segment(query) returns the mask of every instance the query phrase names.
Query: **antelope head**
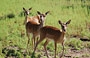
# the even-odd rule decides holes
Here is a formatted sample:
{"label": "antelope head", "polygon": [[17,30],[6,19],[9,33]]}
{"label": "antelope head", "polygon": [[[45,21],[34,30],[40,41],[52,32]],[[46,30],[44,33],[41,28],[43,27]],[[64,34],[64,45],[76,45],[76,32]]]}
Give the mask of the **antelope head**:
{"label": "antelope head", "polygon": [[29,8],[28,10],[23,7],[24,13],[24,15],[29,15],[30,14],[30,10],[33,8]]}
{"label": "antelope head", "polygon": [[70,20],[65,23],[62,23],[60,20],[58,21],[61,26],[63,32],[66,32],[67,26],[69,23],[70,25],[71,20]]}

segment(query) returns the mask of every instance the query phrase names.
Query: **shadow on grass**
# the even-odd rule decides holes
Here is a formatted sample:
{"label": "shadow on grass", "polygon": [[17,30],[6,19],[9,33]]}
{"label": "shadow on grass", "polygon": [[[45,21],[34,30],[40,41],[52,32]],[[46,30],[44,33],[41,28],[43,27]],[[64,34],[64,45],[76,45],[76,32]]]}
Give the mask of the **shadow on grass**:
{"label": "shadow on grass", "polygon": [[15,18],[15,14],[11,13],[9,14],[7,14],[7,18]]}
{"label": "shadow on grass", "polygon": [[15,14],[11,13],[8,13],[10,14],[0,16],[0,20],[5,20],[7,18],[12,19],[10,18],[15,18]]}

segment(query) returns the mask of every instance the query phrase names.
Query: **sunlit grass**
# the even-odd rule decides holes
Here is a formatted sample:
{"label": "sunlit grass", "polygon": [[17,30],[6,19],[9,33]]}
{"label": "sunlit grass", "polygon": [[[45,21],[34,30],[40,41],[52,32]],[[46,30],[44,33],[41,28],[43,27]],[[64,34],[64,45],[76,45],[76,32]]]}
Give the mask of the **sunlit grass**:
{"label": "sunlit grass", "polygon": [[[45,25],[48,25],[56,27],[60,29],[62,27],[58,24],[58,20],[62,20],[60,21],[65,22],[69,20],[70,19],[71,19],[71,23],[68,26],[66,36],[69,37],[72,35],[78,35],[83,37],[84,36],[88,37],[90,40],[90,30],[86,28],[86,22],[89,23],[90,23],[90,4],[89,6],[90,1],[89,0],[85,1],[85,4],[83,0],[81,3],[81,0],[44,0],[46,1],[40,0],[22,0],[24,1],[20,0],[0,0],[0,52],[1,52],[2,48],[4,48],[6,46],[13,45],[17,45],[17,46],[22,48],[26,48],[27,41],[28,39],[25,34],[24,37],[21,37],[21,32],[24,32],[25,33],[25,25],[24,27],[23,22],[25,18],[24,16],[20,16],[21,12],[23,12],[23,9],[21,8],[25,7],[27,9],[31,7],[32,7],[31,13],[30,16],[38,14],[35,12],[39,11],[43,13],[48,12],[46,11],[50,11],[50,12],[47,16],[45,21]],[[75,40],[70,40],[68,44],[72,44],[75,48],[82,48],[81,43],[83,42],[79,41],[78,41],[74,39]],[[50,51],[54,52],[54,42],[51,42],[47,47]],[[13,18],[7,18],[7,15],[11,14],[11,13],[15,15],[15,17]],[[62,50],[62,46],[60,45],[58,45],[58,52]],[[38,48],[39,49],[40,47],[40,50],[44,48],[40,46],[43,46],[43,43],[41,43]],[[2,53],[0,53],[0,56],[1,57],[3,58],[3,55],[1,55]],[[88,9],[86,8],[89,7]],[[13,43],[10,43],[11,42]],[[30,43],[31,45],[31,42]],[[31,46],[30,47],[31,49]]]}

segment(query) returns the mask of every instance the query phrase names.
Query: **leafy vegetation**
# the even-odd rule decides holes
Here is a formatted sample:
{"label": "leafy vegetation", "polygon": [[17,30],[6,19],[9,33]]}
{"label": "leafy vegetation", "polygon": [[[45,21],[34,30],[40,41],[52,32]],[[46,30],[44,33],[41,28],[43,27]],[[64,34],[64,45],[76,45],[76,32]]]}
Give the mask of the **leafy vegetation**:
{"label": "leafy vegetation", "polygon": [[[79,40],[75,39],[72,39],[71,36],[82,37],[86,36],[86,37],[90,39],[90,0],[43,0],[45,1],[41,0],[0,0],[0,58],[4,58],[5,56],[6,55],[2,54],[2,50],[6,47],[11,45],[13,46],[15,45],[21,48],[26,48],[27,40],[27,38],[25,34],[25,25],[24,27],[23,22],[25,18],[23,13],[23,9],[22,8],[24,7],[28,9],[28,8],[32,7],[31,13],[30,16],[33,16],[37,14],[36,11],[39,11],[43,13],[49,10],[50,12],[49,16],[48,14],[45,21],[45,25],[49,25],[54,26],[58,28],[60,28],[59,23],[58,25],[58,20],[60,20],[64,22],[70,19],[71,19],[71,21],[70,25],[69,25],[67,30],[66,37],[70,38],[70,39],[66,41],[66,45],[65,44],[66,47],[64,48],[70,47],[68,46],[67,45],[70,45],[77,49],[80,49],[85,46],[82,45],[83,42]],[[53,42],[51,43],[47,46],[48,50],[53,52],[54,50],[54,47]],[[44,43],[42,43],[38,46],[37,50],[38,49],[42,50],[43,49],[42,44]],[[22,53],[21,53],[17,51],[14,53],[21,55],[22,58]],[[31,51],[32,47],[30,42],[30,54],[31,53],[34,51]],[[89,47],[90,49],[90,45],[89,43],[87,44],[83,44],[87,46],[84,47]],[[58,47],[58,51],[61,51],[62,50],[61,46],[59,49]],[[36,57],[39,57],[41,53],[39,55],[39,52],[37,56],[36,54]],[[27,58],[31,57],[29,56],[27,56]],[[22,37],[22,33],[24,33],[23,35]],[[52,53],[52,54],[53,55],[55,53]],[[43,57],[45,58],[44,55]],[[7,52],[9,52],[8,50]]]}

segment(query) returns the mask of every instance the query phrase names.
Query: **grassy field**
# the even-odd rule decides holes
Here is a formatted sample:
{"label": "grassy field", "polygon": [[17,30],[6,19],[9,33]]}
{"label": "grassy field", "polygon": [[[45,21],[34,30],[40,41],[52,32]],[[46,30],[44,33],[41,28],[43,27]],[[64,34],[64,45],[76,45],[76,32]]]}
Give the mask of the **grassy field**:
{"label": "grassy field", "polygon": [[[0,58],[5,58],[5,54],[9,53],[7,52],[8,50],[3,54],[2,55],[2,51],[5,47],[10,46],[14,46],[18,47],[22,49],[26,49],[27,39],[29,39],[25,36],[27,35],[21,36],[22,33],[25,33],[25,26],[23,24],[25,18],[23,14],[23,9],[21,8],[25,7],[27,9],[31,7],[32,7],[31,13],[30,16],[33,16],[38,14],[35,12],[39,11],[43,13],[47,12],[45,11],[50,11],[50,14],[48,14],[45,21],[45,25],[49,25],[54,26],[58,28],[61,28],[58,23],[58,20],[60,20],[64,22],[69,21],[67,20],[71,19],[71,22],[69,26],[68,27],[66,35],[67,39],[65,46],[66,49],[69,48],[69,44],[70,45],[77,49],[82,49],[80,48],[86,47],[90,48],[90,43],[85,43],[85,44],[77,38],[85,38],[86,38],[90,39],[90,0],[0,0]],[[52,52],[54,52],[54,45],[52,41],[50,44],[49,42],[48,48],[47,46],[48,50],[52,51],[51,53],[52,56],[53,55],[55,54],[53,53]],[[19,56],[19,58],[20,58],[24,57],[21,52],[21,50],[19,51],[16,50],[14,54]],[[38,49],[42,50],[43,48],[43,43],[40,43],[42,44],[38,46]],[[59,44],[58,49],[58,53],[61,52],[62,48],[60,45]],[[38,52],[36,56],[36,58],[39,58],[40,54],[43,54],[39,52]],[[30,58],[31,56],[26,55],[27,58]],[[31,50],[31,46],[30,44],[30,48]],[[32,53],[32,51],[29,52]],[[45,58],[44,55],[43,58]],[[76,37],[76,38],[72,38],[75,37]],[[59,47],[60,46],[60,49]]]}

